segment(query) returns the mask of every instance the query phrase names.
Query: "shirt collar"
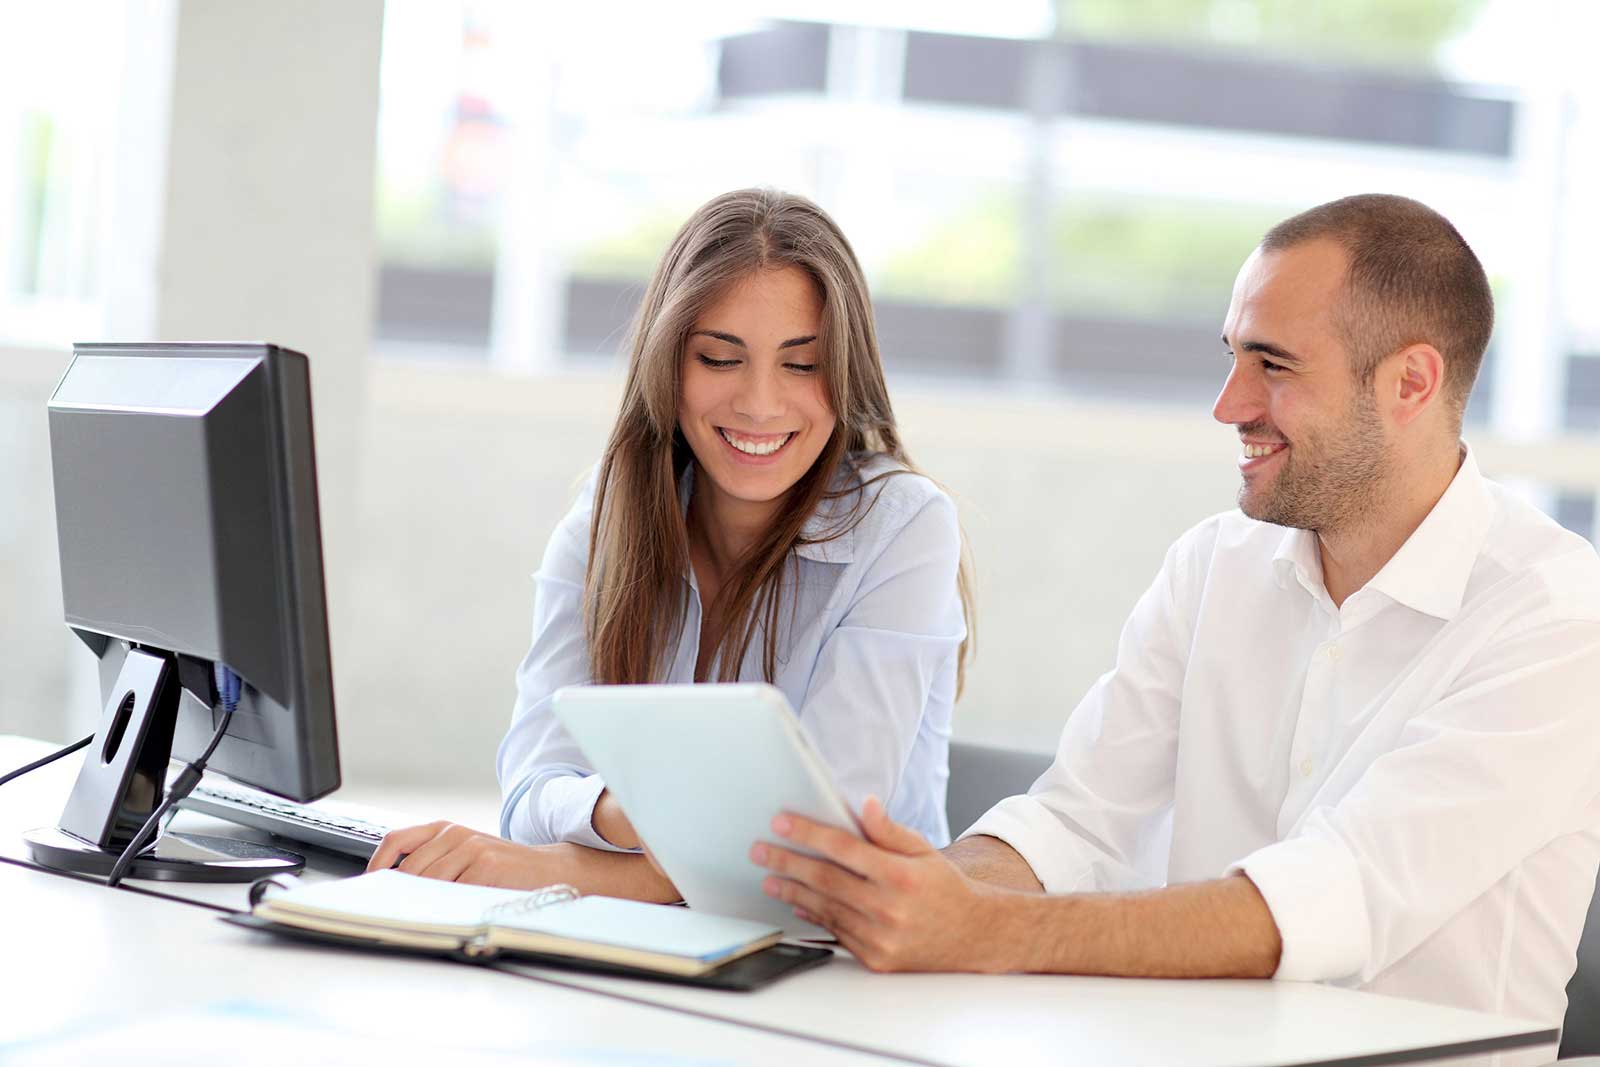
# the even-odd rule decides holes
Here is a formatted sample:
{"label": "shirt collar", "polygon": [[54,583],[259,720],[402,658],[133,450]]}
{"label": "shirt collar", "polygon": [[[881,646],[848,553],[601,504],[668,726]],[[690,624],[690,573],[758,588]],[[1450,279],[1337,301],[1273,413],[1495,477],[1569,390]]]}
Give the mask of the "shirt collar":
{"label": "shirt collar", "polygon": [[[1492,518],[1492,499],[1470,448],[1463,444],[1461,465],[1442,497],[1410,536],[1366,586],[1399,603],[1423,613],[1448,620],[1460,609],[1469,579]],[[1286,589],[1289,575],[1294,573],[1304,587],[1313,592],[1323,588],[1321,561],[1316,536],[1311,531],[1287,528],[1272,559],[1278,584]]]}
{"label": "shirt collar", "polygon": [[1288,582],[1291,575],[1295,576],[1303,587],[1314,594],[1323,587],[1321,563],[1316,538],[1311,531],[1290,527],[1285,529],[1272,559],[1276,580],[1281,588],[1288,588]]}
{"label": "shirt collar", "polygon": [[1446,620],[1454,616],[1463,602],[1466,587],[1491,522],[1493,505],[1486,483],[1470,450],[1464,445],[1461,465],[1447,490],[1408,539],[1367,585],[1409,608]]}
{"label": "shirt collar", "polygon": [[[813,514],[807,518],[800,532],[800,542],[793,549],[798,557],[822,563],[847,564],[853,562],[856,525],[848,518],[857,501],[856,494],[848,493],[841,497],[824,497]],[[686,517],[694,485],[695,463],[691,461],[686,466],[678,484],[679,506]],[[831,489],[837,491],[858,475],[848,459],[841,464]],[[842,533],[832,536],[841,524],[848,526]]]}

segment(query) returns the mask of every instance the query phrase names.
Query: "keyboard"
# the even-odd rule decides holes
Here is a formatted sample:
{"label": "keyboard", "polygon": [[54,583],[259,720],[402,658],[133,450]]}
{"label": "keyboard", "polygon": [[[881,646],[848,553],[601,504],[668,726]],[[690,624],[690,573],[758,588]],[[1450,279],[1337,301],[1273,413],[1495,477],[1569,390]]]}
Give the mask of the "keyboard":
{"label": "keyboard", "polygon": [[202,782],[180,803],[180,807],[256,829],[293,841],[333,851],[365,861],[371,857],[391,825],[288,801],[268,794],[236,785]]}

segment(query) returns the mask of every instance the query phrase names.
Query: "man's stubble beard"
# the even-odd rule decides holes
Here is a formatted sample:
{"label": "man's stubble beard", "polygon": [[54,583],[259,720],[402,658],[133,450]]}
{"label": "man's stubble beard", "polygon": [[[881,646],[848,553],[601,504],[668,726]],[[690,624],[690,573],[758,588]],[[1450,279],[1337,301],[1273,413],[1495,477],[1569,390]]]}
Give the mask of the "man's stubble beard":
{"label": "man's stubble beard", "polygon": [[1369,389],[1356,388],[1346,419],[1330,433],[1316,428],[1303,431],[1288,450],[1281,472],[1259,492],[1251,492],[1248,482],[1241,485],[1238,501],[1242,511],[1250,518],[1277,525],[1305,529],[1321,533],[1359,528],[1376,515],[1392,465],[1382,423]]}

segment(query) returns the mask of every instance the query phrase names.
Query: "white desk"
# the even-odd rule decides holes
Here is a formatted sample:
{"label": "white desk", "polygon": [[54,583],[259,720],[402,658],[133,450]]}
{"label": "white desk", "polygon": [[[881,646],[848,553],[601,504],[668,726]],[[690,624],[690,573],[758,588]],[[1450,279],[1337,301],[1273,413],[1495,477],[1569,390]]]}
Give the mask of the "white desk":
{"label": "white desk", "polygon": [[[5,1043],[58,1037],[102,1023],[115,1024],[175,1008],[244,1002],[254,1014],[281,1014],[291,1020],[295,1047],[282,1050],[282,1063],[318,1062],[316,1041],[335,1034],[373,1044],[373,1060],[404,1050],[407,1062],[450,1062],[473,1053],[501,1052],[571,1064],[684,1063],[765,1064],[803,1062],[850,1067],[883,1066],[882,1059],[659,1008],[630,1004],[474,967],[302,946],[229,927],[207,911],[0,863],[4,959],[10,972],[0,1012],[0,1059],[8,1059]],[[133,1063],[168,1063],[185,1041],[183,1031],[165,1034],[166,1046],[130,1050]],[[235,1063],[242,1050],[214,1049],[213,1063]]]}
{"label": "white desk", "polygon": [[[752,994],[735,994],[518,967],[536,981],[430,961],[399,960],[286,944],[224,925],[202,909],[0,864],[6,947],[21,932],[34,946],[22,957],[46,955],[57,927],[75,928],[71,963],[40,965],[47,980],[25,997],[30,1027],[40,1018],[58,1025],[94,1014],[122,983],[153,987],[188,964],[205,969],[223,989],[236,980],[277,1006],[345,1012],[343,1000],[413,1018],[454,1018],[438,991],[481,990],[483,1008],[461,1004],[462,1019],[480,1020],[482,1031],[512,1042],[623,1040],[656,1050],[678,1050],[732,1030],[786,1050],[769,1062],[828,1062],[873,1052],[889,1060],[954,1067],[1068,1063],[1232,1067],[1301,1064],[1390,1064],[1521,1048],[1508,1064],[1554,1060],[1556,1032],[1547,1026],[1312,984],[1259,981],[1145,981],[1047,976],[873,975],[846,956]],[[25,856],[18,832],[54,821],[75,772],[72,757],[0,789],[0,855]],[[141,887],[215,905],[242,907],[242,887],[140,883]],[[0,737],[0,771],[21,764],[43,750],[37,742]],[[494,1022],[513,1000],[526,1015],[560,1016],[571,1029],[528,1029],[529,1019]],[[143,988],[135,1006],[160,1002],[160,989]],[[159,969],[138,963],[143,951],[164,953]],[[312,877],[346,872],[317,859]],[[84,959],[99,960],[91,981],[84,981]],[[752,1044],[739,1049],[761,1061],[768,1052]],[[451,1024],[457,1036],[481,1032]],[[255,972],[280,977],[256,982]]]}

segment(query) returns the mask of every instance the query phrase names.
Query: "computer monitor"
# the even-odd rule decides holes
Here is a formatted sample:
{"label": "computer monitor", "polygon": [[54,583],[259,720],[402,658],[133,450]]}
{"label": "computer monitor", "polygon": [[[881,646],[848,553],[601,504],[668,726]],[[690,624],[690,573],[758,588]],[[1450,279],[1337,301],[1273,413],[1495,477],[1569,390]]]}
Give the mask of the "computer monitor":
{"label": "computer monitor", "polygon": [[[53,867],[104,874],[162,799],[169,759],[199,756],[222,720],[226,666],[241,683],[225,733],[208,766],[246,784],[298,801],[311,801],[336,789],[340,780],[323,578],[307,358],[268,344],[80,344],[48,407],[65,621],[98,658],[102,708],[99,725],[58,826],[26,835],[35,861]],[[206,881],[244,880],[303,862],[293,853],[232,839],[166,834],[134,864],[133,876]]]}

